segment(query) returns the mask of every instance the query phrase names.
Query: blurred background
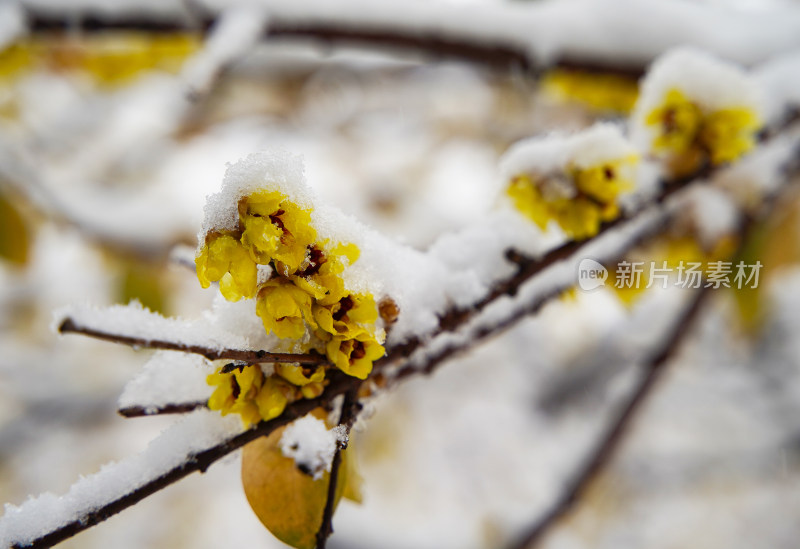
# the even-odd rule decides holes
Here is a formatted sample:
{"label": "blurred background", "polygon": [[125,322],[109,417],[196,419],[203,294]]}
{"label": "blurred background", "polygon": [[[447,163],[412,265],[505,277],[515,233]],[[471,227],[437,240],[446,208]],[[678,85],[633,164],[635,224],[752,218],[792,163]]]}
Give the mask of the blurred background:
{"label": "blurred background", "polygon": [[[154,311],[190,318],[209,308],[214,292],[201,289],[191,269],[175,259],[175,246],[195,246],[206,195],[218,189],[227,164],[261,149],[280,148],[305,156],[308,181],[320,197],[388,235],[424,251],[444,233],[468,226],[496,200],[498,157],[516,140],[556,129],[573,131],[599,120],[624,120],[636,100],[638,76],[618,72],[601,75],[558,69],[534,78],[526,71],[313,42],[260,41],[238,52],[210,42],[205,32],[114,29],[85,31],[80,24],[4,38],[2,19],[12,13],[0,5],[0,264],[0,501],[16,504],[43,492],[64,493],[77,478],[142,450],[174,417],[124,419],[116,415],[116,401],[126,383],[146,361],[149,353],[74,336],[58,336],[51,327],[54,310],[71,303],[112,304],[137,300]],[[645,346],[672,317],[677,299],[662,292],[649,292],[630,305],[608,290],[555,302],[538,315],[427,377],[412,380],[378,399],[356,434],[365,501],[341,503],[329,548],[500,548],[548,507],[589,451],[637,375],[626,341]],[[721,291],[637,420],[619,452],[570,516],[541,543],[545,548],[795,548],[800,535],[800,283],[797,206],[789,204],[764,231],[765,247],[783,266],[760,295],[758,322],[739,321],[735,297]],[[158,548],[281,547],[251,513],[240,486],[238,456],[233,455],[201,475],[193,475],[63,544],[64,548]],[[791,6],[792,2],[741,2],[712,2],[732,11]]]}

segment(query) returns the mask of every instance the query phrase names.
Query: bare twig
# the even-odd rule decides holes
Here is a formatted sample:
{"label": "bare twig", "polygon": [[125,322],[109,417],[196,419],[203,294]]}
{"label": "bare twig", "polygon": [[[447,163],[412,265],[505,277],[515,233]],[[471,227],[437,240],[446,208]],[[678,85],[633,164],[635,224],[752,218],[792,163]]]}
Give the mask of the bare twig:
{"label": "bare twig", "polygon": [[226,359],[238,361],[249,364],[285,362],[316,365],[329,364],[325,356],[311,353],[307,354],[275,353],[262,350],[218,349],[197,345],[188,345],[172,341],[143,339],[138,337],[109,333],[78,325],[74,320],[68,317],[63,320],[58,329],[60,333],[76,333],[103,340],[131,346],[137,348],[143,348],[180,351],[201,355],[210,360]]}
{"label": "bare twig", "polygon": [[[341,453],[344,448],[338,445],[332,462],[326,501],[321,524],[316,536],[317,542],[317,549],[325,549],[326,543],[328,538],[333,532],[332,520],[335,507],[335,499],[342,458]],[[348,433],[357,415],[360,410],[360,406],[357,401],[357,386],[345,392],[340,415],[339,424],[345,426]]]}
{"label": "bare twig", "polygon": [[548,529],[570,511],[594,479],[612,458],[631,423],[653,389],[666,364],[674,355],[687,335],[700,312],[704,301],[710,293],[709,288],[697,289],[690,304],[678,317],[659,347],[645,366],[645,372],[618,416],[600,440],[596,448],[591,452],[588,460],[579,470],[577,474],[557,501],[537,522],[534,526],[511,546],[515,549],[524,549],[539,540]]}
{"label": "bare twig", "polygon": [[117,412],[122,416],[128,418],[142,417],[155,415],[178,414],[182,414],[187,413],[199,408],[203,408],[207,406],[207,401],[194,401],[196,402],[174,403],[156,406],[132,406],[120,408]]}

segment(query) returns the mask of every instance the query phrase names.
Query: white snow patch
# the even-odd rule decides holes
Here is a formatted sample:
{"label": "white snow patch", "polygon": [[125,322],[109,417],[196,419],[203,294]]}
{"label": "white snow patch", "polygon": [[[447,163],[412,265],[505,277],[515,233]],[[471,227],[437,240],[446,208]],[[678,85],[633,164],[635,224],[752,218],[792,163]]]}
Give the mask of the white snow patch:
{"label": "white snow patch", "polygon": [[294,459],[298,468],[311,474],[315,481],[320,479],[325,471],[330,472],[333,458],[339,443],[346,444],[348,435],[343,425],[330,430],[327,428],[324,420],[318,419],[311,415],[308,415],[295,421],[287,426],[280,440],[279,445],[284,456]]}
{"label": "white snow patch", "polygon": [[141,339],[147,342],[154,341],[167,341],[186,346],[201,346],[213,349],[250,349],[247,337],[223,329],[214,321],[213,317],[209,315],[190,321],[179,318],[168,318],[144,308],[137,300],[127,305],[119,305],[103,308],[99,308],[88,305],[73,305],[57,310],[54,316],[54,328],[56,329],[63,319],[70,318],[79,326],[106,333]]}

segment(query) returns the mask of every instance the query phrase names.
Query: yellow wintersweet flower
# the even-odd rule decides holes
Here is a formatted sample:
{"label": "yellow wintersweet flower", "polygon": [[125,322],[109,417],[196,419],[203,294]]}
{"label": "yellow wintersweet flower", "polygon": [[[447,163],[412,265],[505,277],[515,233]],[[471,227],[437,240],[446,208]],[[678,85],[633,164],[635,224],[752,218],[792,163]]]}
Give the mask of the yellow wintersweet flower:
{"label": "yellow wintersweet flower", "polygon": [[635,78],[611,74],[599,74],[574,70],[556,69],[547,73],[544,77],[541,85],[544,92],[561,99],[573,100],[600,111],[612,111],[622,113],[629,113],[635,104],[638,94],[638,85]]}
{"label": "yellow wintersweet flower", "polygon": [[372,296],[367,294],[350,294],[331,306],[314,305],[313,310],[314,318],[320,329],[335,336],[351,338],[362,332],[368,331],[367,327],[375,323],[378,316],[377,306]]}
{"label": "yellow wintersweet flower", "polygon": [[596,235],[602,222],[612,219],[617,216],[618,210],[615,204],[605,205],[584,196],[579,196],[570,200],[560,200],[551,204],[551,214],[566,235],[575,240],[583,240]]}
{"label": "yellow wintersweet flower", "polygon": [[671,89],[666,95],[662,106],[652,111],[645,119],[646,125],[657,126],[657,133],[653,145],[656,150],[665,150],[680,153],[686,152],[694,146],[703,117],[703,113],[697,105],[691,101],[678,89]]}
{"label": "yellow wintersweet flower", "polygon": [[305,368],[298,364],[286,363],[279,363],[275,365],[275,372],[289,382],[296,386],[301,387],[311,383],[317,383],[322,382],[325,378],[325,370],[323,366],[319,366],[315,369],[309,368]]}
{"label": "yellow wintersweet flower", "polygon": [[207,383],[216,387],[208,402],[209,409],[220,411],[223,416],[233,413],[240,415],[245,428],[261,421],[269,420],[281,414],[295,390],[285,381],[275,376],[265,377],[260,367],[256,365],[246,365],[232,372],[211,374],[207,378]]}
{"label": "yellow wintersweet flower", "polygon": [[202,43],[199,35],[183,33],[165,34],[160,36],[131,33],[110,33],[85,40],[82,44],[81,61],[79,66],[90,74],[101,84],[113,85],[126,83],[143,73],[152,70],[160,70],[174,73],[178,72],[185,60],[198,49]]}
{"label": "yellow wintersweet flower", "polygon": [[261,420],[259,410],[254,401],[261,389],[264,377],[259,366],[243,366],[241,370],[228,373],[217,373],[207,376],[207,384],[217,386],[208,401],[208,407],[212,410],[218,410],[224,415],[237,412],[241,417],[245,428]]}
{"label": "yellow wintersweet flower", "polygon": [[626,158],[610,160],[589,168],[572,168],[572,175],[578,191],[597,201],[606,204],[614,202],[620,193],[634,189],[634,183],[628,176],[631,167],[637,162],[637,158],[634,154]]}
{"label": "yellow wintersweet flower", "polygon": [[675,175],[684,175],[697,169],[704,160],[714,165],[732,162],[754,147],[756,133],[761,126],[761,122],[753,109],[748,107],[730,107],[708,112],[702,109],[677,89],[672,89],[666,95],[662,106],[652,111],[644,120],[647,125],[656,126],[656,135],[652,145],[655,151],[665,152],[672,156],[670,164]]}
{"label": "yellow wintersweet flower", "polygon": [[289,397],[293,392],[292,388],[285,382],[274,376],[270,376],[264,383],[255,399],[255,403],[260,415],[260,419],[267,421],[280,415],[284,410],[289,401]]}
{"label": "yellow wintersweet flower", "polygon": [[353,244],[339,244],[329,252],[325,252],[318,246],[312,246],[300,270],[291,279],[297,285],[312,295],[319,305],[332,305],[338,302],[347,295],[341,275],[345,268],[344,259],[350,265],[356,262],[360,254],[358,247]]}
{"label": "yellow wintersweet flower", "polygon": [[195,261],[198,278],[203,288],[208,288],[212,281],[220,281],[220,290],[224,297],[232,302],[244,298],[248,299],[255,296],[257,288],[257,266],[247,251],[232,235],[218,234],[208,235],[205,243]]}
{"label": "yellow wintersweet flower", "polygon": [[273,279],[264,284],[259,291],[256,306],[256,312],[261,319],[267,333],[273,332],[280,338],[300,339],[305,333],[305,322],[316,328],[312,312],[312,299],[310,295],[290,282],[284,279]]}
{"label": "yellow wintersweet flower", "polygon": [[0,81],[11,80],[33,65],[36,55],[35,49],[30,41],[22,41],[9,45],[0,51]]}
{"label": "yellow wintersweet flower", "polygon": [[541,229],[545,231],[549,222],[552,217],[550,209],[546,205],[543,196],[538,186],[530,176],[526,175],[519,175],[512,179],[506,191],[507,195],[511,198],[516,209],[535,223]]}
{"label": "yellow wintersweet flower", "polygon": [[741,107],[718,110],[707,116],[701,129],[700,140],[711,155],[711,162],[715,165],[734,161],[745,153],[752,149],[755,143],[755,135],[761,124],[755,113],[750,109]]}
{"label": "yellow wintersweet flower", "polygon": [[326,353],[330,361],[346,374],[362,379],[366,378],[372,370],[373,362],[385,354],[384,347],[368,333],[361,333],[354,339],[348,339],[335,336],[326,344]]}
{"label": "yellow wintersweet flower", "polygon": [[547,199],[540,188],[541,183],[530,176],[525,174],[513,178],[506,192],[511,197],[516,208],[524,215],[536,223],[544,231],[549,221],[553,219],[570,238],[580,240],[594,236],[599,230],[601,223],[616,218],[619,214],[619,209],[616,201],[620,193],[632,189],[634,184],[629,178],[630,169],[637,160],[636,155],[623,158],[609,160],[595,166],[585,167],[571,166],[567,171],[571,181],[575,188],[575,197]]}
{"label": "yellow wintersweet flower", "polygon": [[317,235],[311,224],[310,211],[299,207],[278,191],[261,190],[241,200],[239,207],[240,219],[244,228],[242,242],[251,252],[258,263],[266,264],[273,260],[282,264],[286,272],[281,272],[285,277],[298,270],[306,258],[308,249],[314,242]]}

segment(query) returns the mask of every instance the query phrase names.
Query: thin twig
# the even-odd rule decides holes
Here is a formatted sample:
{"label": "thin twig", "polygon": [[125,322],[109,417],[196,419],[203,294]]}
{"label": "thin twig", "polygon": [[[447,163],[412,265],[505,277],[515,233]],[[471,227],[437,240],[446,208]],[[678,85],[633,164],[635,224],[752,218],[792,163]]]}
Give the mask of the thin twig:
{"label": "thin twig", "polygon": [[207,401],[196,401],[194,402],[172,403],[154,406],[131,406],[119,408],[116,413],[127,418],[143,417],[156,415],[177,414],[182,414],[190,412],[197,409],[207,407]]}
{"label": "thin twig", "polygon": [[561,518],[568,513],[597,476],[605,467],[612,458],[624,437],[625,433],[665,369],[664,365],[673,357],[688,334],[702,308],[703,303],[710,293],[709,288],[704,287],[697,290],[690,304],[678,317],[659,347],[645,366],[645,372],[617,418],[600,440],[587,461],[580,469],[565,491],[546,513],[538,520],[536,524],[511,546],[514,549],[524,549],[536,542]]}
{"label": "thin twig", "polygon": [[[344,448],[341,446],[337,446],[332,462],[326,501],[321,524],[316,536],[317,544],[317,549],[325,549],[327,540],[333,532],[332,520],[336,502],[336,495],[342,458],[341,453]],[[348,433],[360,409],[357,400],[357,386],[345,392],[341,410],[339,424],[345,426]]]}
{"label": "thin twig", "polygon": [[76,333],[103,340],[131,346],[137,348],[143,348],[180,351],[201,355],[210,360],[226,359],[251,364],[284,362],[317,365],[330,364],[323,355],[311,353],[307,354],[277,353],[260,350],[219,349],[198,345],[188,345],[174,341],[145,339],[133,336],[104,332],[77,324],[72,318],[67,317],[63,320],[58,329],[59,333]]}

